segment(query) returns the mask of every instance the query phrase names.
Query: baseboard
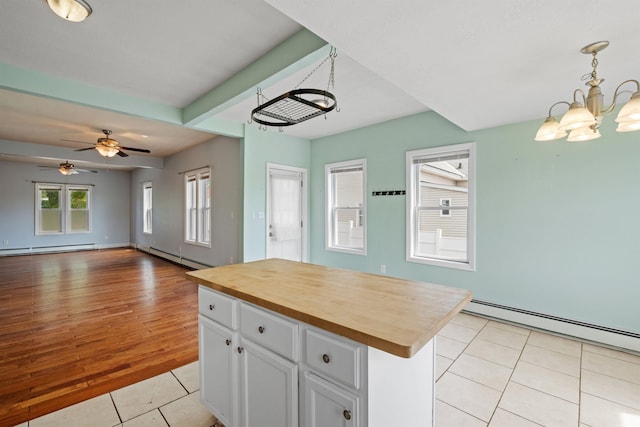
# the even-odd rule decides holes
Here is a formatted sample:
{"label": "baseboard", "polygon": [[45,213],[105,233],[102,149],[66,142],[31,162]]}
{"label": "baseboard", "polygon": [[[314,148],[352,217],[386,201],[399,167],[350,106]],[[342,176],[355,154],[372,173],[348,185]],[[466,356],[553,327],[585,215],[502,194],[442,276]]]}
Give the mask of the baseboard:
{"label": "baseboard", "polygon": [[465,307],[464,311],[546,331],[577,338],[583,340],[640,353],[640,333],[624,331],[576,321],[496,304],[477,300],[473,300]]}
{"label": "baseboard", "polygon": [[196,261],[185,258],[159,249],[143,245],[136,244],[132,244],[136,249],[147,253],[151,255],[159,257],[176,264],[184,266],[195,270],[208,268],[212,268],[212,266]]}
{"label": "baseboard", "polygon": [[66,252],[90,250],[94,250],[98,249],[97,244],[93,243],[88,244],[72,245],[60,245],[36,247],[31,247],[7,249],[0,249],[0,256],[24,255],[33,254],[38,254],[62,252]]}

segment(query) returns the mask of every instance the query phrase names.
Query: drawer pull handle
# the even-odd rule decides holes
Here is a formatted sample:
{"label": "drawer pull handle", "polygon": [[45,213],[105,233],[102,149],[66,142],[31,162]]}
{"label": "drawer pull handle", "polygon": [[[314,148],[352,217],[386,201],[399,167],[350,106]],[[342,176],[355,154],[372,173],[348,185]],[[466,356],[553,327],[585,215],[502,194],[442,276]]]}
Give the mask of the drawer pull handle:
{"label": "drawer pull handle", "polygon": [[228,347],[231,343],[231,340],[230,339],[226,339],[225,342]]}
{"label": "drawer pull handle", "polygon": [[351,411],[345,409],[343,412],[343,417],[347,420],[351,420],[352,416]]}
{"label": "drawer pull handle", "polygon": [[265,327],[263,326],[259,326],[258,328],[258,332],[261,334],[263,334],[265,330]]}
{"label": "drawer pull handle", "polygon": [[214,304],[210,304],[209,306],[209,310],[212,311],[215,309],[215,305]]}
{"label": "drawer pull handle", "polygon": [[322,357],[323,362],[328,364],[328,362],[329,364],[331,359],[330,356],[328,354],[323,354]]}
{"label": "drawer pull handle", "polygon": [[243,351],[243,347],[239,347],[241,346],[237,347],[237,351],[238,353],[242,353]]}

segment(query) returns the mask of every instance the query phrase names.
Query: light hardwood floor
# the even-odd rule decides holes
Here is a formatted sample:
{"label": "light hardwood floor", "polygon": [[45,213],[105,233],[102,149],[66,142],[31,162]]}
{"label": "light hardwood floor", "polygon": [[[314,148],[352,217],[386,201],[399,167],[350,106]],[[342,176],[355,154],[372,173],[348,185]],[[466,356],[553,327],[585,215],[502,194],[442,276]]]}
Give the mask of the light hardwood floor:
{"label": "light hardwood floor", "polygon": [[132,249],[117,249],[55,254],[0,257],[0,426],[10,426],[171,370],[197,360],[197,285],[185,279],[186,269]]}

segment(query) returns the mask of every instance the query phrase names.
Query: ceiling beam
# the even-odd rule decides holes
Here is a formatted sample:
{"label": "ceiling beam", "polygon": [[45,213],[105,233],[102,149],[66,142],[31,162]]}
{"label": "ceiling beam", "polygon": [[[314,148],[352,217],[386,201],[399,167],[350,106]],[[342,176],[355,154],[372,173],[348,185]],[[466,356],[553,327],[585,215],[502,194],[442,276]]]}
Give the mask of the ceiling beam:
{"label": "ceiling beam", "polygon": [[0,64],[0,88],[64,101],[144,118],[153,119],[174,124],[182,124],[182,112],[180,108],[154,102],[77,82],[6,64]]}
{"label": "ceiling beam", "polygon": [[[328,43],[306,29],[302,29],[276,47],[220,85],[202,96],[183,109],[183,123],[188,126],[196,127],[214,115],[256,94],[257,86],[267,87],[326,56],[329,50]],[[215,132],[217,129],[205,129]]]}

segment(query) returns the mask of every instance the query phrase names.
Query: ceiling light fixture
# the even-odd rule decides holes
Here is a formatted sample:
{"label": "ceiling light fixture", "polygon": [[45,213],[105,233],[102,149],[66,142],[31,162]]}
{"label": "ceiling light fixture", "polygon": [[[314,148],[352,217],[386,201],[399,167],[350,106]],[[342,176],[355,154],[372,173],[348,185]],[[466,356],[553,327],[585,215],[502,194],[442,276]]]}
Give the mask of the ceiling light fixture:
{"label": "ceiling light fixture", "polygon": [[119,151],[117,148],[99,143],[95,146],[95,148],[99,153],[101,155],[104,157],[114,157]]}
{"label": "ceiling light fixture", "polygon": [[58,171],[62,174],[68,176],[76,173],[74,170],[74,165],[67,162],[67,163],[62,163],[58,169]]}
{"label": "ceiling light fixture", "polygon": [[75,22],[80,22],[84,20],[92,13],[92,9],[89,4],[82,0],[46,0],[50,8],[60,17],[68,21]]}
{"label": "ceiling light fixture", "polygon": [[[567,141],[585,141],[601,137],[599,129],[604,116],[612,112],[615,107],[617,99],[620,94],[629,91],[620,91],[621,87],[628,83],[635,83],[636,89],[627,103],[623,106],[615,120],[618,124],[616,131],[624,132],[640,130],[640,83],[636,80],[626,80],[616,87],[611,105],[604,107],[600,83],[605,80],[597,77],[597,53],[609,45],[609,41],[600,41],[587,45],[581,49],[582,54],[592,54],[592,72],[583,76],[583,80],[590,79],[585,85],[590,87],[587,95],[580,89],[575,89],[573,103],[562,101],[556,103],[551,106],[547,117],[535,136],[535,141],[549,141],[562,138],[568,135]],[[559,104],[565,104],[570,107],[558,123],[552,115],[552,109]],[[582,99],[582,103],[579,102],[579,94]]]}

